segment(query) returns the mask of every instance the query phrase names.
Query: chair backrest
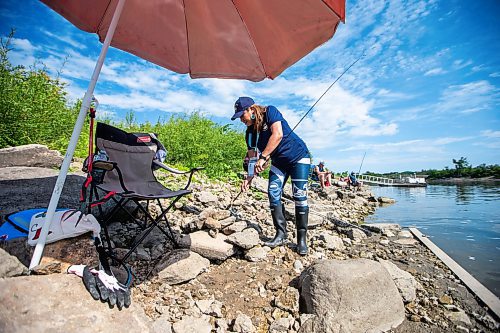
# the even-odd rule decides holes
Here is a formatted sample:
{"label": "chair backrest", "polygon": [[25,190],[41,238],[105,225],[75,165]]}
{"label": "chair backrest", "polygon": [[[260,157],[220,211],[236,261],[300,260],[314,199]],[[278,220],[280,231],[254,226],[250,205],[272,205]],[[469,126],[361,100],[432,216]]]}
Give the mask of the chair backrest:
{"label": "chair backrest", "polygon": [[[128,190],[144,194],[154,194],[165,189],[157,180],[153,173],[152,166],[153,159],[157,150],[157,141],[150,133],[129,133],[105,123],[97,123],[96,132],[96,148],[100,150],[105,150],[111,162],[116,162],[118,167],[121,171],[124,183]],[[106,190],[111,191],[122,192],[117,171],[113,170],[107,172],[104,178],[104,182],[100,187]]]}
{"label": "chair backrest", "polygon": [[318,175],[317,175],[315,171],[316,165],[311,163],[310,168],[309,178],[314,181],[319,181]]}

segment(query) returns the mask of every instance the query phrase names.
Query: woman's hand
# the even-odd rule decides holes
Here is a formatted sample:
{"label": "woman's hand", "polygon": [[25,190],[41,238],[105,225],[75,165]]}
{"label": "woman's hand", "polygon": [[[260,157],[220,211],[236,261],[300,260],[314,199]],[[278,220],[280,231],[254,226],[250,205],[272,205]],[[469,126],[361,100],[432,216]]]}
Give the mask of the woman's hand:
{"label": "woman's hand", "polygon": [[242,192],[246,192],[248,190],[253,179],[253,177],[246,177],[241,185],[241,190]]}
{"label": "woman's hand", "polygon": [[266,169],[269,163],[268,164],[266,159],[260,158],[257,162],[255,167],[255,171],[257,174],[260,173]]}

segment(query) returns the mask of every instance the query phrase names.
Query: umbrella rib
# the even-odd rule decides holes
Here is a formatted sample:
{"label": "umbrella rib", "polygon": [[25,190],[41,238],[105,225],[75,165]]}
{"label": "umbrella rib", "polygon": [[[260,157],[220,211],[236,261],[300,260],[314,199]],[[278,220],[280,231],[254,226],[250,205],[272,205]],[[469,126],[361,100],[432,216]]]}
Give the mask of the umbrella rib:
{"label": "umbrella rib", "polygon": [[245,22],[245,21],[239,11],[238,8],[234,2],[234,0],[231,0],[245,28],[254,48],[258,58],[259,58],[260,64],[261,64],[264,71],[265,77],[269,77],[267,70],[264,63],[261,58],[257,48],[248,28]]}
{"label": "umbrella rib", "polygon": [[185,19],[186,38],[187,55],[188,63],[188,72],[191,77],[191,64],[190,53],[189,38],[189,34],[187,20],[186,9],[185,0],[182,0],[183,5],[184,9],[183,11]]}
{"label": "umbrella rib", "polygon": [[102,16],[96,29],[96,32],[98,35],[103,22],[108,10],[111,3],[111,0],[109,0],[105,10],[104,11]]}
{"label": "umbrella rib", "polygon": [[329,10],[340,20],[338,21],[342,21],[342,19],[339,14],[340,13],[336,13],[328,4],[326,4],[324,0],[321,0],[321,1],[328,9]]}

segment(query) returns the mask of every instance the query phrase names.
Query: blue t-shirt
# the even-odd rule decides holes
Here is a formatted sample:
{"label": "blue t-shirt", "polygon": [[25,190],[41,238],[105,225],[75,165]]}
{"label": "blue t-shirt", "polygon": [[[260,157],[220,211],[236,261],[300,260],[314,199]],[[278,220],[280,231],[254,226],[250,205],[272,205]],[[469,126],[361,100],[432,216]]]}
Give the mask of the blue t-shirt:
{"label": "blue t-shirt", "polygon": [[[293,132],[288,124],[276,107],[268,105],[267,110],[264,114],[264,123],[262,131],[257,135],[253,125],[248,127],[246,134],[247,147],[250,149],[254,149],[256,144],[259,151],[263,151],[267,145],[271,136],[271,125],[278,121],[281,122],[283,137],[278,146],[271,155],[272,164],[283,170],[297,162],[301,159],[309,155],[307,147],[303,140],[298,137],[298,135]],[[258,140],[257,145],[255,142],[258,136]]]}
{"label": "blue t-shirt", "polygon": [[349,175],[350,182],[354,185],[358,183],[357,182],[356,176],[351,174],[352,175]]}

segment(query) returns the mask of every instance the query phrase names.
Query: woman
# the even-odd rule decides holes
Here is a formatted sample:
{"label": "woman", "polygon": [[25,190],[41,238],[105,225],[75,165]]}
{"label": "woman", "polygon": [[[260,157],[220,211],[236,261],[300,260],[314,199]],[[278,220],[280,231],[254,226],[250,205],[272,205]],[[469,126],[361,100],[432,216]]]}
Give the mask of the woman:
{"label": "woman", "polygon": [[276,107],[272,106],[263,107],[255,104],[251,97],[239,97],[234,106],[235,112],[231,119],[239,118],[247,127],[246,135],[248,151],[247,155],[250,159],[248,174],[241,187],[242,191],[248,190],[255,173],[260,173],[266,169],[271,161],[271,168],[269,174],[269,181],[268,192],[270,207],[276,234],[273,240],[264,244],[271,247],[275,247],[285,244],[287,238],[286,223],[284,215],[284,205],[280,202],[284,186],[288,178],[291,177],[295,209],[297,236],[297,252],[301,255],[307,255],[307,248],[306,237],[308,221],[307,184],[311,161],[309,152],[304,142],[293,132],[288,124]]}

